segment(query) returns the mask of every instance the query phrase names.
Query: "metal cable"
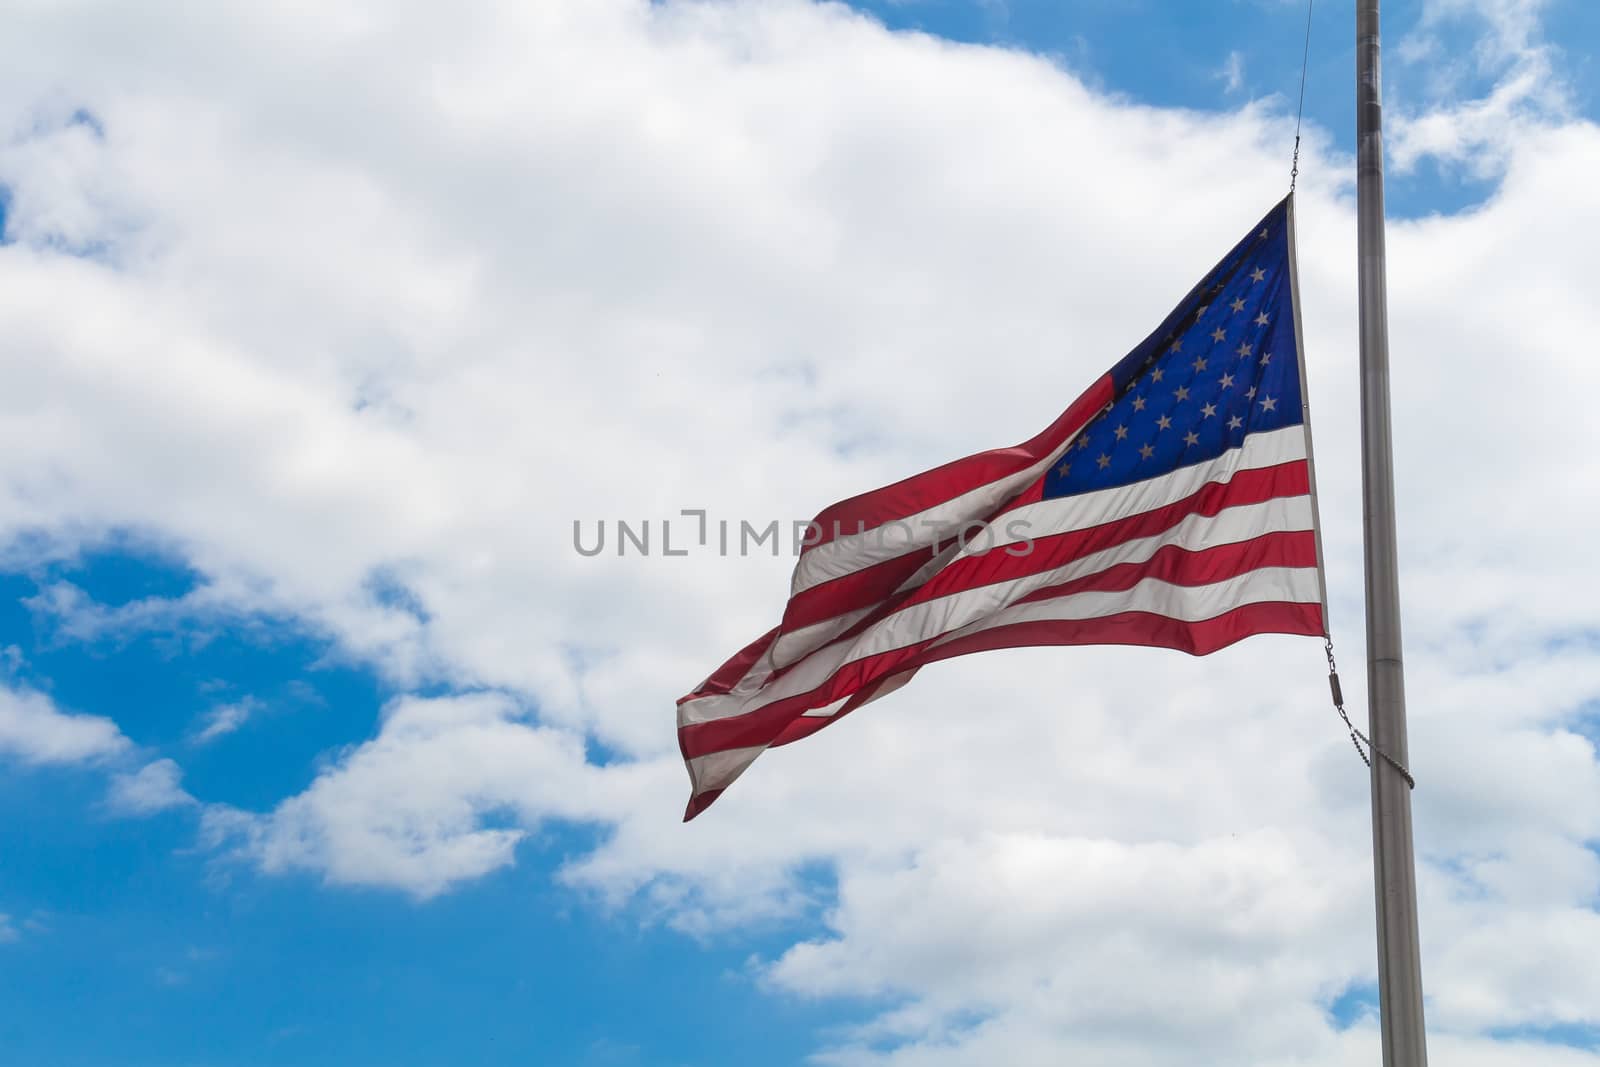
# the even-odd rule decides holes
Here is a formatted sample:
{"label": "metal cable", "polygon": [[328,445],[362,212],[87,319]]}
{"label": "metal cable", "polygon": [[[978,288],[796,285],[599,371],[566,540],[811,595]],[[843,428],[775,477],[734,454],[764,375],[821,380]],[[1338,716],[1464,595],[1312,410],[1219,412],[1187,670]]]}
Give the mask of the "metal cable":
{"label": "metal cable", "polygon": [[1302,74],[1300,86],[1291,174],[1290,193],[1294,192],[1298,174],[1298,164],[1301,140],[1301,130],[1308,66],[1310,41],[1314,0],[1308,0],[1307,16],[1302,65]]}

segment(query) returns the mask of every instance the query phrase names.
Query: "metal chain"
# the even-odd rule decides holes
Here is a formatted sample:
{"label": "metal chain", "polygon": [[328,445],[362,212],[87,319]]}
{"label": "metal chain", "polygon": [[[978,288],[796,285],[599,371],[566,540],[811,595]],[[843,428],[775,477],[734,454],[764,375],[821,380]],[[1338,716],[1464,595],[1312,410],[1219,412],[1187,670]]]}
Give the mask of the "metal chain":
{"label": "metal chain", "polygon": [[1367,750],[1373,752],[1396,769],[1412,790],[1416,787],[1415,779],[1406,767],[1385,751],[1375,746],[1368,736],[1355,727],[1345,709],[1331,638],[1325,638],[1325,649],[1329,670],[1330,691],[1335,709],[1348,729],[1352,743],[1364,764],[1371,768],[1371,763]]}

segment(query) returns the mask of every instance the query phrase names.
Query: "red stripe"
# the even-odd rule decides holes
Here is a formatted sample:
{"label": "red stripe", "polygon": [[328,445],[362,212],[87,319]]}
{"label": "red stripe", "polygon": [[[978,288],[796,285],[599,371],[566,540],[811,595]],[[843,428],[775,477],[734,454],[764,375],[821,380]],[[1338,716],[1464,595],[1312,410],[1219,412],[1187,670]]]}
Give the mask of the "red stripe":
{"label": "red stripe", "polygon": [[936,546],[921,546],[897,557],[859,569],[791,596],[786,606],[780,628],[784,633],[793,633],[810,625],[883,603],[921,568],[929,563],[937,551],[947,547],[947,542]]}
{"label": "red stripe", "polygon": [[[920,664],[922,652],[943,634],[922,641],[846,663],[812,690],[789,696],[748,713],[724,719],[686,725],[679,730],[680,744],[686,759],[728,749],[771,744],[797,715],[861,691],[889,676]],[[1273,535],[1196,552],[1170,547],[1151,562],[1165,580],[1181,585],[1204,585],[1246,573],[1264,566],[1315,566],[1314,537]],[[1117,566],[1108,581],[1125,582],[1128,589],[1141,578],[1151,576],[1145,564]],[[942,645],[930,659],[946,659]],[[1302,565],[1280,561],[1303,560]]]}
{"label": "red stripe", "polygon": [[688,822],[705,810],[723,793],[724,789],[720,788],[693,795],[689,801],[683,818],[683,822]]}
{"label": "red stripe", "polygon": [[1313,568],[1317,565],[1315,534],[1311,531],[1283,531],[1262,535],[1248,541],[1226,544],[1203,550],[1191,550],[1174,545],[1162,546],[1147,561],[1118,564],[1101,571],[1037,590],[1018,599],[1015,604],[1031,603],[1083,592],[1129,590],[1144,579],[1151,578],[1183,586],[1195,586],[1212,584],[1249,571],[1264,568]]}
{"label": "red stripe", "polygon": [[831,716],[801,716],[796,718],[783,728],[778,735],[771,743],[771,747],[779,747],[806,738],[842,716],[846,713],[842,710]]}
{"label": "red stripe", "polygon": [[1112,644],[1166,647],[1198,656],[1210,654],[1253,634],[1273,633],[1321,637],[1325,631],[1321,605],[1295,602],[1267,602],[1245,605],[1211,619],[1191,623],[1147,612],[1127,612],[1095,619],[1027,622],[994,628],[928,651],[918,658],[918,665],[981,651],[1014,647],[1091,644]]}
{"label": "red stripe", "polygon": [[702,696],[728,693],[766,651],[779,634],[781,627],[775,627],[738,652],[688,695],[678,699],[678,705]]}
{"label": "red stripe", "polygon": [[822,532],[818,545],[834,540],[835,533],[850,534],[861,528],[871,529],[891,520],[903,519],[989,483],[1021,471],[1050,454],[1114,399],[1116,389],[1109,373],[1098,380],[1039,435],[1015,447],[991,450],[962,458],[873,491],[852,497],[826,508],[813,520]]}
{"label": "red stripe", "polygon": [[[1094,527],[1036,539],[1028,555],[1016,556],[1001,547],[984,554],[954,560],[915,592],[907,603],[919,602],[957,591],[1059,567],[1084,556],[1132,540],[1157,535],[1192,515],[1213,516],[1225,508],[1310,493],[1307,461],[1297,460],[1271,467],[1239,471],[1227,482],[1210,482],[1186,498],[1145,513],[1113,520]],[[789,599],[781,627],[785,633],[881,603],[932,557],[925,548],[814,587]]]}

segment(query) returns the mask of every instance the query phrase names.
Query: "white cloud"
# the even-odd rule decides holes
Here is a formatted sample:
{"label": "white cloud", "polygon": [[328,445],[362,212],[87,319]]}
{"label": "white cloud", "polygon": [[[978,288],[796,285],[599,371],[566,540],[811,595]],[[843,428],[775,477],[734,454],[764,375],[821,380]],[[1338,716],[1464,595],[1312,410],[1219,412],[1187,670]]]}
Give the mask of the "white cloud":
{"label": "white cloud", "polygon": [[[586,765],[581,742],[575,735],[530,725],[512,700],[497,694],[484,693],[439,699],[404,698],[387,708],[380,736],[347,754],[308,789],[264,818],[217,806],[204,815],[207,833],[272,871],[302,868],[323,872],[332,883],[398,886],[424,898],[508,864],[527,829],[552,816],[591,819],[612,817],[617,807],[600,799],[608,787],[606,772]],[[504,825],[484,825],[506,815]]]}
{"label": "white cloud", "polygon": [[[1333,1036],[1319,1005],[1362,970],[1360,947],[1306,934],[1356,923],[1363,917],[1365,878],[1348,853],[1322,853],[1322,842],[1293,841],[1275,831],[1248,831],[1186,846],[1012,834],[942,843],[904,868],[851,879],[830,922],[839,936],[794,947],[769,972],[780,986],[810,995],[847,993],[912,996],[912,1004],[866,1028],[869,1040],[918,1038],[929,1031],[966,1048],[963,1062],[1014,1062],[979,1050],[995,1040],[982,1026],[967,1034],[961,1019],[975,1012],[1005,1028],[1006,1016],[1044,1021],[1059,1034],[1062,1059],[1110,1061],[1110,1046],[1127,1045],[1115,1058],[1141,1062],[1182,1062],[1198,1046],[1222,1062],[1271,1062],[1331,1043]],[[1270,1018],[1243,1029],[1237,1020],[1264,1002],[1275,1005]],[[1172,968],[1173,958],[1204,959],[1205,983],[1188,967]],[[1137,1034],[1123,1030],[1135,1019],[1145,1020]]]}
{"label": "white cloud", "polygon": [[106,803],[115,814],[132,817],[142,817],[174,808],[192,805],[196,800],[180,787],[182,771],[172,759],[159,759],[146,765],[135,772],[118,774],[112,777]]}
{"label": "white cloud", "polygon": [[204,597],[204,590],[187,598],[173,599],[158,597],[135,600],[112,607],[97,603],[78,587],[69,582],[59,581],[42,586],[38,593],[24,601],[36,620],[49,625],[51,637],[62,642],[92,643],[105,638],[123,638],[134,633],[175,628],[198,609],[194,603]]}
{"label": "white cloud", "polygon": [[1244,56],[1239,50],[1232,50],[1228,55],[1221,68],[1217,73],[1217,77],[1224,82],[1225,92],[1232,94],[1237,92],[1243,87],[1244,71]]}
{"label": "white cloud", "polygon": [[[1503,175],[1519,143],[1542,128],[1568,121],[1573,111],[1572,91],[1558,72],[1558,48],[1543,38],[1540,16],[1547,5],[1544,0],[1427,0],[1418,29],[1402,39],[1397,54],[1400,61],[1429,72],[1430,96],[1419,104],[1404,101],[1389,109],[1392,115],[1386,148],[1395,168],[1404,173],[1429,157],[1481,179]],[[1445,41],[1447,29],[1460,35],[1463,22],[1483,28],[1470,52]],[[1487,82],[1488,89],[1474,96],[1472,85]]]}
{"label": "white cloud", "polygon": [[181,770],[171,759],[158,759],[133,772],[116,771],[136,755],[136,748],[111,719],[99,716],[67,713],[58,709],[49,697],[36,691],[0,685],[0,758],[10,757],[32,765],[91,765],[111,772],[106,805],[115,815],[142,816],[173,807],[195,803],[180,787]]}
{"label": "white cloud", "polygon": [[0,944],[17,941],[20,936],[9,915],[0,912]]}
{"label": "white cloud", "polygon": [[11,688],[0,684],[0,756],[10,756],[31,764],[63,764],[96,761],[124,753],[131,747],[127,739],[110,719],[95,716],[64,713],[57,708],[48,696],[32,690]]}
{"label": "white cloud", "polygon": [[248,697],[216,706],[205,716],[203,726],[194,734],[194,743],[203,745],[237,731],[260,709],[260,703],[253,698]]}
{"label": "white cloud", "polygon": [[[1205,660],[1121,648],[1010,652],[943,664],[892,699],[764,762],[706,818],[677,826],[686,787],[671,733],[671,701],[776,615],[788,577],[783,559],[578,557],[571,520],[659,518],[699,506],[735,520],[803,517],[829,501],[1036,430],[1137,339],[1281,192],[1289,120],[1259,105],[1223,116],[1165,111],[1105,98],[1038,58],[889,32],[839,8],[802,4],[478,3],[444,26],[426,6],[218,7],[203,28],[177,4],[28,7],[0,47],[1,178],[15,193],[0,279],[14,310],[0,325],[0,530],[76,545],[128,527],[175,547],[206,580],[187,612],[296,618],[403,685],[426,680],[480,693],[393,701],[370,738],[329,759],[308,789],[262,812],[205,808],[209,837],[259,867],[429,896],[514,862],[518,842],[555,820],[583,820],[610,832],[561,877],[696,931],[823,913],[763,974],[779,996],[892,995],[898,1006],[836,1042],[835,1059],[863,1063],[1191,1062],[1196,1041],[1245,1063],[1370,1062],[1376,1034],[1329,1024],[1325,1004],[1372,973],[1366,781],[1327,703],[1314,642],[1260,638]],[[1594,1057],[1489,1040],[1491,1028],[1597,1021],[1582,961],[1592,957],[1600,781],[1589,720],[1600,686],[1592,610],[1572,567],[1600,534],[1589,405],[1600,371],[1571,341],[1600,332],[1586,281],[1597,222],[1570,178],[1600,165],[1600,129],[1511,107],[1496,120],[1505,181],[1473,215],[1395,223],[1389,232],[1394,394],[1425,959],[1440,1063],[1594,1063]],[[1306,323],[1335,628],[1353,708],[1362,703],[1353,210],[1340,161],[1312,136],[1298,204]],[[59,588],[51,601],[88,636],[170,606],[108,611]],[[81,102],[105,134],[64,122]]]}

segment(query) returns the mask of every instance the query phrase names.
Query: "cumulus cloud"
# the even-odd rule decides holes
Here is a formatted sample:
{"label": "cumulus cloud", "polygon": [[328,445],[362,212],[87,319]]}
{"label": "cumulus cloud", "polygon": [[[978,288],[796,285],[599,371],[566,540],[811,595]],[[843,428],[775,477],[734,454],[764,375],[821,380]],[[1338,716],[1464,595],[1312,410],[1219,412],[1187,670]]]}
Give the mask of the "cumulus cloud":
{"label": "cumulus cloud", "polygon": [[10,757],[32,765],[90,765],[111,771],[107,801],[108,810],[122,816],[142,816],[195,802],[179,785],[181,770],[171,759],[159,759],[131,772],[116,771],[136,754],[136,748],[109,717],[62,712],[49,697],[36,691],[0,686],[0,757]]}
{"label": "cumulus cloud", "polygon": [[117,774],[111,780],[106,804],[114,814],[132,817],[143,817],[174,808],[192,805],[196,802],[180,785],[182,769],[171,759],[160,759],[147,764],[136,772]]}
{"label": "cumulus cloud", "polygon": [[[330,10],[223,3],[201,32],[184,5],[86,3],[24,9],[0,48],[0,180],[12,193],[0,278],[14,309],[0,324],[0,538],[76,544],[129,528],[175,546],[202,578],[207,611],[297,620],[400,685],[459,694],[398,697],[366,738],[327,759],[307,789],[261,811],[204,808],[207,840],[259,868],[431,896],[515,861],[518,842],[555,820],[606,830],[560,877],[613,901],[636,899],[691,933],[786,917],[803,931],[760,972],[775,995],[887,998],[894,1006],[829,1046],[838,1063],[1190,1062],[1199,1041],[1232,1062],[1341,1064],[1370,1061],[1376,1034],[1330,1020],[1329,1003],[1373,978],[1366,780],[1332,714],[1315,643],[1263,637],[1204,660],[1125,648],[1016,651],[951,662],[836,728],[763,761],[711,815],[678,827],[685,785],[671,730],[671,701],[773,620],[788,562],[768,556],[578,556],[571,521],[662,519],[690,507],[763,524],[1034,431],[1133,344],[1281,192],[1292,119],[1260,104],[1223,114],[1165,111],[1102,96],[1040,57],[897,34],[835,5],[639,3],[472,4],[444,25],[427,6],[354,3]],[[1593,916],[1600,783],[1591,718],[1600,682],[1590,598],[1574,595],[1573,565],[1600,534],[1589,405],[1600,370],[1570,342],[1600,330],[1586,286],[1595,222],[1569,177],[1600,165],[1600,132],[1589,122],[1506,108],[1502,186],[1472,215],[1396,222],[1389,233],[1394,395],[1426,979],[1441,1062],[1526,1063],[1530,1045],[1492,1040],[1503,1029],[1600,1022],[1582,962],[1600,952]],[[1342,161],[1315,135],[1302,162],[1299,256],[1334,626],[1358,708],[1361,605],[1353,207]],[[74,719],[103,746],[126,744],[109,722],[61,715],[36,695],[0,703],[0,724]],[[61,617],[95,628],[132,622],[61,591]],[[178,790],[176,768],[151,764],[148,784]],[[1539,1051],[1542,1063],[1595,1063],[1592,1054]],[[146,47],[102,49],[108,26]]]}
{"label": "cumulus cloud", "polygon": [[512,862],[514,846],[539,822],[551,816],[595,820],[613,816],[621,805],[603,800],[608,790],[605,771],[587,765],[580,737],[531,724],[516,702],[501,694],[483,693],[449,698],[403,698],[388,707],[379,736],[348,753],[309,788],[264,817],[218,806],[205,812],[206,833],[271,871],[299,868],[321,872],[332,883],[399,886],[423,898]]}
{"label": "cumulus cloud", "polygon": [[[1429,94],[1424,100],[1403,102],[1393,109],[1387,150],[1395,168],[1404,173],[1429,158],[1480,179],[1503,175],[1520,140],[1541,128],[1562,123],[1573,114],[1573,93],[1558,69],[1559,48],[1544,38],[1540,19],[1546,0],[1427,0],[1419,27],[1401,39],[1397,59],[1428,72]],[[1483,31],[1473,35],[1471,48],[1459,47],[1463,23]]]}
{"label": "cumulus cloud", "polygon": [[111,720],[103,717],[62,712],[48,696],[39,692],[0,685],[0,756],[10,756],[32,764],[66,764],[90,762],[117,756],[129,750],[131,744]]}

